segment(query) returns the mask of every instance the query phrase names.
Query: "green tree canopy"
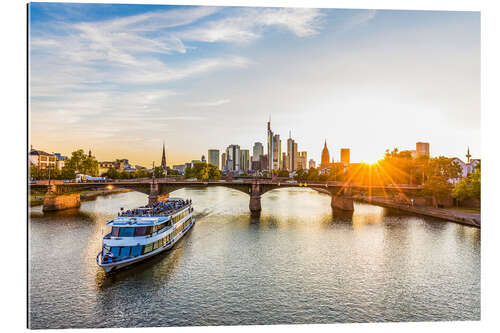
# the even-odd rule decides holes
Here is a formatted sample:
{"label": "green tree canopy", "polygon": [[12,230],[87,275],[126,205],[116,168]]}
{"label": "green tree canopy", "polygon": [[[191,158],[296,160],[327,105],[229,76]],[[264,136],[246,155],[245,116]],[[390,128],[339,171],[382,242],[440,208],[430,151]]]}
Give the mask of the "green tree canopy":
{"label": "green tree canopy", "polygon": [[277,176],[280,177],[289,177],[289,171],[287,170],[280,170],[279,172],[278,170]]}
{"label": "green tree canopy", "polygon": [[455,186],[452,191],[452,196],[458,200],[461,201],[471,198],[481,201],[481,169],[476,167],[475,171],[459,181]]}
{"label": "green tree canopy", "polygon": [[213,165],[202,162],[197,162],[199,163],[194,163],[193,167],[188,166],[185,171],[185,178],[196,178],[200,180],[210,179],[217,180],[220,176],[220,172],[217,167],[213,166]]}
{"label": "green tree canopy", "polygon": [[428,181],[425,183],[423,192],[425,194],[434,196],[438,200],[446,199],[450,193],[452,186],[448,179],[441,175],[435,175],[430,177]]}
{"label": "green tree canopy", "polygon": [[69,175],[72,173],[78,173],[85,174],[90,176],[94,176],[94,177],[99,175],[99,164],[94,157],[90,157],[84,153],[83,149],[79,149],[79,150],[72,152],[72,156],[65,161],[64,171]]}

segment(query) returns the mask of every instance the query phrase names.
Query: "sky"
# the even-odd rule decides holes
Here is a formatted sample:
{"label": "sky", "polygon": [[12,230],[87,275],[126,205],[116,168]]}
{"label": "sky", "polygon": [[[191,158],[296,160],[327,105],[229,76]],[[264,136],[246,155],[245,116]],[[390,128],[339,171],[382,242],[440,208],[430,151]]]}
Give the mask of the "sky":
{"label": "sky", "polygon": [[334,161],[340,159],[340,148],[351,148],[351,162],[374,162],[382,158],[386,149],[414,149],[417,141],[429,142],[431,156],[464,157],[469,146],[473,158],[481,158],[480,133],[480,13],[475,12],[323,9],[49,3],[31,3],[29,10],[29,121],[30,143],[34,148],[68,155],[76,149],[90,150],[101,161],[128,158],[131,163],[151,167],[153,161],[160,164],[162,145],[165,141],[168,165],[180,164],[207,156],[207,149],[219,149],[222,153],[230,143],[251,150],[255,141],[265,144],[267,122],[270,118],[273,131],[281,135],[283,152],[290,132],[300,151],[307,151],[309,157],[319,162],[325,139]]}

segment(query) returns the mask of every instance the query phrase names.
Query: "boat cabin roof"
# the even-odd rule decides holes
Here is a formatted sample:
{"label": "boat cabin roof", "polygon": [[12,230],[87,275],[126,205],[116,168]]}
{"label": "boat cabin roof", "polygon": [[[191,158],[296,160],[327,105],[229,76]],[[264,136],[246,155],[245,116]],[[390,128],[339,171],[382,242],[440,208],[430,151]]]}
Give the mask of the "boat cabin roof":
{"label": "boat cabin roof", "polygon": [[163,223],[170,219],[170,216],[160,216],[156,217],[118,217],[106,223],[108,226],[131,227],[153,226],[159,224]]}

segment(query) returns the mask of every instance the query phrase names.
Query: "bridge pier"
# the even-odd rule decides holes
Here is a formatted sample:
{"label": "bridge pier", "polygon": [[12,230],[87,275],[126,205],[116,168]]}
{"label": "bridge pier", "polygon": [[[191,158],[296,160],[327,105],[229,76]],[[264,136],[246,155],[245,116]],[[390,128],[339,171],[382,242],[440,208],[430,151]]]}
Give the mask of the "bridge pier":
{"label": "bridge pier", "polygon": [[250,197],[249,208],[253,216],[260,215],[261,209],[262,211],[261,204],[261,192],[260,185],[256,184],[252,184],[250,190]]}
{"label": "bridge pier", "polygon": [[76,208],[80,207],[80,193],[62,194],[58,194],[56,185],[49,185],[48,190],[44,198],[42,210],[45,212],[56,211],[72,208]]}
{"label": "bridge pier", "polygon": [[331,195],[331,207],[335,209],[338,209],[344,211],[354,211],[354,206],[353,202],[354,202],[352,197],[347,197]]}
{"label": "bridge pier", "polygon": [[153,204],[157,202],[159,197],[158,192],[158,184],[156,183],[151,183],[150,188],[150,193],[148,197],[148,204]]}

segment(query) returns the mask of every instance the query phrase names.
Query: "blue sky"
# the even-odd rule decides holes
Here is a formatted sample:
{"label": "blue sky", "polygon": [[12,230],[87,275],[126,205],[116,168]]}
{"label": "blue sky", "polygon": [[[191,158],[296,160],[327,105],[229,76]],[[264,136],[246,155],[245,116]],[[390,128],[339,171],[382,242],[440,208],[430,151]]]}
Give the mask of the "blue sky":
{"label": "blue sky", "polygon": [[271,114],[273,130],[282,135],[283,149],[290,129],[301,150],[307,150],[309,158],[319,160],[323,143],[326,138],[332,155],[338,161],[340,148],[350,147],[352,161],[374,161],[381,158],[386,148],[414,149],[415,141],[431,142],[431,155],[462,156],[469,145],[474,157],[480,157],[480,13],[463,12],[217,7],[144,5],[33,3],[30,7],[30,70],[31,142],[35,147],[51,152],[69,153],[77,148],[92,149],[100,161],[128,157],[132,162],[149,166],[154,159],[159,163],[162,141],[166,141],[168,165],[199,159],[210,148],[224,149],[230,144],[238,144],[244,149],[251,149],[255,141],[265,142],[266,122]]}

